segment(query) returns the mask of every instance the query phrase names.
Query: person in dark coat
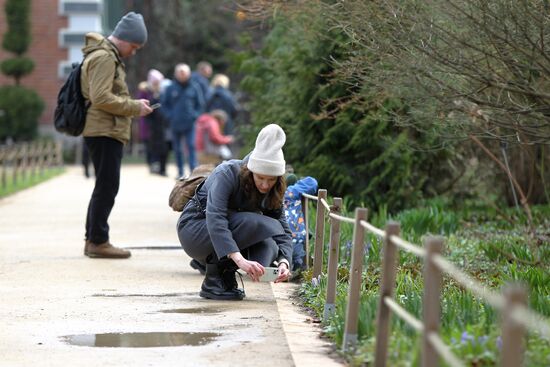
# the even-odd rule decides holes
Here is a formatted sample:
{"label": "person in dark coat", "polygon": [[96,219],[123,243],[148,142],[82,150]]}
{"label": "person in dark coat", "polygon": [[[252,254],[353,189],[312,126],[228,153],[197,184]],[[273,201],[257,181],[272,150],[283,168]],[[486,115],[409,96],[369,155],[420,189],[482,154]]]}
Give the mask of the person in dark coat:
{"label": "person in dark coat", "polygon": [[208,112],[216,110],[222,110],[229,116],[225,123],[223,131],[225,135],[230,135],[234,134],[235,123],[234,122],[238,112],[237,103],[233,95],[229,89],[230,80],[225,74],[217,74],[213,77],[211,85],[212,89],[206,104],[206,108]]}
{"label": "person in dark coat", "polygon": [[[145,125],[149,133],[149,138],[147,141],[147,150],[150,155],[151,172],[157,174],[164,176],[166,175],[166,165],[168,153],[168,146],[166,139],[167,122],[160,110],[156,108],[152,113],[144,117]],[[163,73],[155,69],[151,69],[148,73],[146,90],[142,91],[141,97],[149,100],[151,105],[160,103],[161,85],[164,79]]]}
{"label": "person in dark coat", "polygon": [[209,80],[212,75],[212,66],[209,62],[205,61],[200,61],[197,65],[196,70],[192,72],[191,77],[191,81],[197,84],[200,88],[203,95],[203,99],[206,101],[210,95],[210,91]]}
{"label": "person in dark coat", "polygon": [[242,300],[245,296],[244,290],[238,289],[234,272],[239,268],[256,281],[264,274],[265,266],[277,266],[279,270],[275,283],[289,279],[292,256],[292,244],[291,233],[283,209],[283,198],[286,187],[283,176],[285,172],[285,162],[282,149],[286,139],[284,131],[275,123],[263,128],[258,135],[254,149],[244,160],[229,160],[217,166],[207,179],[198,189],[195,195],[186,205],[178,222],[178,237],[185,252],[194,259],[206,263],[206,274],[201,287],[200,296],[204,298],[224,300]]}
{"label": "person in dark coat", "polygon": [[178,170],[178,176],[181,177],[184,173],[184,160],[183,145],[184,141],[187,148],[190,172],[197,166],[197,162],[195,148],[195,122],[199,115],[204,112],[205,104],[200,87],[190,80],[191,75],[191,71],[188,65],[183,63],[177,65],[175,69],[175,80],[169,85],[161,96],[162,104],[161,111],[170,123],[170,128],[172,135],[172,142]]}

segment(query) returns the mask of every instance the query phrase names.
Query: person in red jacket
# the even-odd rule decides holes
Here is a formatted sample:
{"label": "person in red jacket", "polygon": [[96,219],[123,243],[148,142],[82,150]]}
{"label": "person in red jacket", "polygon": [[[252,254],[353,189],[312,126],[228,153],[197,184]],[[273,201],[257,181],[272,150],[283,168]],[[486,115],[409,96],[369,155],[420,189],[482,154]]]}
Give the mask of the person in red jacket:
{"label": "person in red jacket", "polygon": [[227,114],[222,110],[216,110],[203,114],[197,119],[195,131],[195,144],[200,164],[211,163],[217,164],[223,161],[234,157],[228,145],[232,143],[234,139],[232,135],[223,135],[223,126],[227,120]]}

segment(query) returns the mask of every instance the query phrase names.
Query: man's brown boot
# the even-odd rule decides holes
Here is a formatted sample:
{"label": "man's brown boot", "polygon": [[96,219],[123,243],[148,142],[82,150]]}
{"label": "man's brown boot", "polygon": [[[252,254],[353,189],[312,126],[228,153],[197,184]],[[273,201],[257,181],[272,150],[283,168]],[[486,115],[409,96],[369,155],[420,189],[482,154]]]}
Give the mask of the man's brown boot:
{"label": "man's brown boot", "polygon": [[117,258],[121,259],[124,258],[128,258],[132,255],[130,251],[115,247],[111,243],[107,242],[97,245],[87,240],[85,244],[84,254],[91,258]]}

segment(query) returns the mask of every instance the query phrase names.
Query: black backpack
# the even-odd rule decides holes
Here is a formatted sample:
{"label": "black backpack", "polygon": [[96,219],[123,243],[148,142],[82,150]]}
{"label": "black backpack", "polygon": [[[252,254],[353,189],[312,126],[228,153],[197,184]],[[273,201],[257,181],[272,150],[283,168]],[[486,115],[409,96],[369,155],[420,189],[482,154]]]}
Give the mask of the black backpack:
{"label": "black backpack", "polygon": [[80,135],[84,129],[87,111],[90,105],[85,99],[82,94],[80,81],[82,62],[78,63],[73,63],[71,71],[67,79],[59,91],[57,101],[57,105],[54,116],[54,125],[56,130],[67,135],[76,136]]}

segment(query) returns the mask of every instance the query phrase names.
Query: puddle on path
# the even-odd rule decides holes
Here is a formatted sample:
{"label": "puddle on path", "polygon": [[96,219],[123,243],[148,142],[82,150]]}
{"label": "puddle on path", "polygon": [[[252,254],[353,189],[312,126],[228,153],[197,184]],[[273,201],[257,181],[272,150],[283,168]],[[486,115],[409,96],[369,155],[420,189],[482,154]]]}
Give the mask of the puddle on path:
{"label": "puddle on path", "polygon": [[223,311],[224,310],[220,308],[208,307],[197,307],[193,308],[187,308],[171,309],[158,311],[158,312],[163,313],[173,313],[194,314],[206,314],[219,313]]}
{"label": "puddle on path", "polygon": [[135,294],[106,294],[100,293],[92,294],[91,297],[176,297],[192,295],[196,295],[196,292],[186,292],[182,293],[172,293],[150,294],[143,294],[139,293]]}
{"label": "puddle on path", "polygon": [[61,337],[62,340],[69,344],[77,346],[96,347],[125,348],[141,348],[164,347],[187,346],[198,346],[207,344],[222,335],[218,333],[206,332],[145,332],[141,333],[115,333],[93,334],[71,335]]}

